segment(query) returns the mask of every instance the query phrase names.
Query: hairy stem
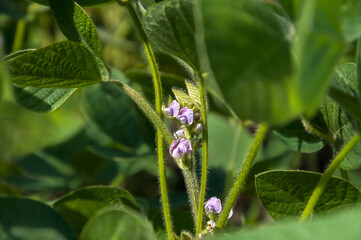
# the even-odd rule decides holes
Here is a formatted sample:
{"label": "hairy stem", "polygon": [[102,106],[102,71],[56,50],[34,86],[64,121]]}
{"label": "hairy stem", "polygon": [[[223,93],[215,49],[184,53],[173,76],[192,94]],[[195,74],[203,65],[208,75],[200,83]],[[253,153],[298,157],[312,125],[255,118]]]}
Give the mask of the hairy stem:
{"label": "hairy stem", "polygon": [[335,142],[335,139],[330,136],[326,134],[314,127],[312,125],[305,117],[301,117],[301,121],[304,127],[308,133],[315,135],[328,142],[332,144]]}
{"label": "hairy stem", "polygon": [[246,158],[241,170],[238,175],[231,191],[227,198],[226,203],[217,223],[216,229],[222,229],[225,225],[227,221],[229,213],[232,208],[236,202],[238,198],[240,193],[244,190],[245,185],[245,181],[249,173],[257,153],[266,135],[268,128],[268,124],[263,123],[259,127],[258,131],[255,137],[249,152]]}
{"label": "hairy stem", "polygon": [[329,180],[340,165],[347,155],[352,149],[359,141],[361,137],[361,135],[360,134],[356,134],[344,147],[341,151],[335,158],[322,176],[318,184],[314,190],[302,214],[300,218],[300,222],[301,222],[307,219],[311,214],[319,199],[323,192],[326,187]]}
{"label": "hairy stem", "polygon": [[203,223],[203,207],[205,198],[206,186],[207,182],[208,164],[208,134],[207,111],[207,103],[204,77],[199,73],[198,75],[199,83],[199,87],[201,102],[201,115],[203,128],[202,137],[202,165],[201,182],[199,198],[198,211],[197,216],[196,239],[199,239],[199,233],[201,232]]}
{"label": "hairy stem", "polygon": [[21,50],[23,46],[23,41],[25,33],[26,27],[26,21],[23,19],[22,19],[18,21],[15,34],[13,46],[12,51],[15,52]]}
{"label": "hairy stem", "polygon": [[[125,4],[129,12],[143,44],[147,57],[152,74],[155,94],[155,98],[156,112],[161,120],[163,119],[162,112],[162,103],[163,99],[162,94],[162,89],[160,76],[158,68],[153,51],[151,47],[148,39],[144,31],[143,32],[142,24],[131,2],[131,1],[120,2],[120,0],[117,1],[122,5]],[[159,179],[160,184],[161,198],[163,209],[164,220],[165,222],[168,239],[172,240],[172,221],[170,211],[167,188],[164,155],[164,143],[161,129],[157,128],[157,153],[158,157]]]}
{"label": "hairy stem", "polygon": [[192,211],[192,214],[195,222],[196,224],[197,217],[196,219],[197,211],[197,206],[198,202],[199,190],[198,184],[197,177],[195,170],[190,168],[184,168],[186,169],[182,169],[182,172],[184,177],[188,195],[189,197],[190,202]]}

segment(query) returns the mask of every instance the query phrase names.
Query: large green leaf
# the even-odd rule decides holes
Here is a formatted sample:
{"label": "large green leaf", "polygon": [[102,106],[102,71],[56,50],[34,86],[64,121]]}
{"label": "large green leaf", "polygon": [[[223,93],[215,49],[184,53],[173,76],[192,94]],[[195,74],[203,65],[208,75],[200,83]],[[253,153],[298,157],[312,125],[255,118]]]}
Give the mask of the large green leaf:
{"label": "large green leaf", "polygon": [[[334,100],[327,96],[326,95],[320,107],[320,111],[330,133],[336,137],[336,141],[334,147],[336,151],[339,151],[345,143],[346,143],[357,133],[357,129],[355,125],[352,117],[337,104]],[[332,88],[334,88],[348,96],[352,97],[356,99],[360,99],[360,96],[358,92],[357,73],[356,65],[353,63],[347,63],[342,65],[336,69],[332,82]],[[344,161],[342,162],[341,167],[347,169],[355,169],[361,167],[361,162],[360,158],[361,152],[361,143],[358,143],[346,157]]]}
{"label": "large green leaf", "polygon": [[[115,1],[113,0],[75,0],[75,2],[76,2],[82,6],[87,7],[95,6],[104,4],[109,3]],[[49,6],[49,1],[47,0],[31,0],[29,1],[35,2],[40,4]]]}
{"label": "large green leaf", "polygon": [[341,26],[344,37],[348,42],[351,42],[355,40],[360,37],[361,37],[361,1],[359,0],[344,0],[342,5],[341,8],[341,13],[342,17],[341,22]]}
{"label": "large green leaf", "polygon": [[111,205],[128,206],[137,209],[134,197],[127,191],[119,188],[114,188],[102,186],[93,186],[84,188],[71,192],[64,196],[56,200],[53,204],[54,209],[60,213],[67,221],[76,233],[78,236],[80,233],[82,228],[89,218],[100,209],[107,206]]}
{"label": "large green leaf", "polygon": [[[305,207],[313,191],[321,178],[321,174],[311,172],[297,171],[272,171],[258,174],[255,181],[257,193],[260,200],[267,211],[276,220],[287,218],[297,219],[300,215]],[[332,177],[328,183],[324,192],[318,201],[314,209],[314,213],[317,213],[334,209],[341,206],[346,206],[358,203],[361,203],[361,192],[346,180],[340,178]]]}
{"label": "large green leaf", "polygon": [[75,42],[57,42],[46,47],[18,56],[7,61],[7,63],[12,83],[22,86],[38,87],[43,88],[67,88],[82,87],[101,82],[102,79],[97,65],[91,53],[86,48]]}
{"label": "large green leaf", "polygon": [[318,106],[330,82],[333,71],[342,54],[345,47],[340,26],[340,0],[329,1],[327,0],[315,0],[313,1],[304,1],[298,24],[298,38],[294,46],[295,53],[297,60],[297,86],[304,105],[304,111],[310,115],[314,113]]}
{"label": "large green leaf", "polygon": [[144,29],[152,42],[161,50],[170,55],[178,58],[194,69],[198,70],[199,66],[194,34],[195,30],[193,12],[193,0],[169,0],[151,6],[147,11],[144,17]]}
{"label": "large green leaf", "polygon": [[114,207],[109,207],[105,209],[100,211],[94,216],[90,219],[84,227],[79,239],[82,240],[115,239],[149,240],[155,240],[156,238],[153,229],[152,224],[143,216],[138,213],[126,208]]}
{"label": "large green leaf", "polygon": [[85,88],[83,94],[83,108],[88,120],[96,124],[96,126],[114,140],[128,147],[134,148],[139,146],[142,142],[143,138],[141,130],[143,122],[139,111],[134,103],[124,92],[113,83],[103,83],[98,85]]}
{"label": "large green leaf", "polygon": [[[41,112],[49,112],[54,110],[61,106],[75,91],[77,89],[65,89],[45,88],[23,87],[18,86],[13,84],[13,91],[17,102],[20,106],[32,111]],[[14,58],[30,52],[35,51],[32,49],[28,49],[24,50],[21,50],[8,55],[4,58],[4,61],[8,61]]]}
{"label": "large green leaf", "polygon": [[[52,240],[74,240],[76,239],[70,227],[61,216],[46,204],[34,200],[11,197],[2,197],[0,200],[0,233],[1,239],[36,239],[34,236],[40,237],[37,239]],[[36,234],[35,236],[31,235]]]}
{"label": "large green leaf", "polygon": [[103,76],[104,80],[108,80],[109,76],[104,61],[101,46],[99,40],[97,31],[92,21],[85,11],[76,3],[71,0],[49,0],[50,6],[52,10],[54,16],[61,30],[66,37],[71,41],[79,42],[88,49],[92,53],[96,60]]}
{"label": "large green leaf", "polygon": [[[208,1],[199,1],[203,19],[197,19],[197,30],[201,32],[204,26],[204,44],[201,38],[198,42],[199,50],[206,49],[209,58],[210,66],[226,100],[239,117],[256,121],[265,121],[278,124],[288,121],[301,111],[292,79],[292,60],[290,50],[290,44],[287,39],[278,18],[269,7],[258,1],[246,0],[242,1],[224,0],[210,0]],[[207,60],[202,58],[202,64],[207,65]]]}
{"label": "large green leaf", "polygon": [[324,216],[313,220],[302,223],[298,223],[297,221],[289,222],[283,222],[272,224],[267,224],[267,226],[263,226],[256,228],[243,229],[243,228],[232,233],[228,232],[223,234],[222,233],[206,239],[229,240],[239,239],[256,240],[266,239],[269,240],[314,240],[337,240],[341,239],[358,240],[361,234],[361,223],[360,219],[361,215],[361,209],[359,208],[356,210],[349,210],[337,213],[338,214]]}

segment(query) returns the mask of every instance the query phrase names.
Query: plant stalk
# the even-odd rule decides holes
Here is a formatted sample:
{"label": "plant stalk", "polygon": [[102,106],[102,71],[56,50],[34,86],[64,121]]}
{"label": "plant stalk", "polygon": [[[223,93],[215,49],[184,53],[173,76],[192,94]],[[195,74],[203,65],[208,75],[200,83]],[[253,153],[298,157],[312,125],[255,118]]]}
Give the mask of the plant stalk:
{"label": "plant stalk", "polygon": [[[120,0],[117,1],[121,5],[125,5],[132,19],[143,44],[147,57],[152,74],[155,94],[155,98],[156,112],[161,119],[163,119],[162,112],[162,102],[163,102],[161,81],[159,72],[155,57],[148,38],[143,30],[141,22],[131,2],[132,1],[119,2]],[[171,240],[172,238],[172,221],[170,211],[168,195],[166,179],[165,163],[164,156],[164,143],[161,130],[157,127],[157,151],[158,159],[159,177],[161,196],[163,211],[164,218],[168,239]]]}
{"label": "plant stalk", "polygon": [[18,21],[15,34],[14,41],[13,45],[12,52],[15,52],[20,50],[23,48],[23,44],[26,27],[26,21],[23,19],[22,19]]}
{"label": "plant stalk", "polygon": [[352,149],[359,141],[361,139],[361,135],[360,134],[356,134],[344,147],[341,151],[335,158],[322,176],[318,184],[314,190],[302,214],[300,218],[300,222],[302,222],[306,220],[311,214],[319,199],[323,192],[326,187],[329,180],[340,165],[347,155]]}
{"label": "plant stalk", "polygon": [[301,121],[304,127],[308,133],[315,135],[328,142],[334,145],[335,139],[328,135],[313,127],[311,123],[304,117],[301,117]]}
{"label": "plant stalk", "polygon": [[231,191],[227,198],[226,203],[217,223],[216,229],[222,229],[225,225],[228,219],[229,213],[236,202],[238,198],[240,193],[244,190],[245,186],[245,181],[249,173],[257,153],[266,135],[268,128],[268,124],[264,123],[259,126],[258,132],[255,137],[249,152],[246,158],[241,170],[238,175]]}
{"label": "plant stalk", "polygon": [[205,80],[203,76],[198,72],[199,87],[201,102],[201,116],[203,128],[202,137],[202,163],[201,184],[200,189],[198,209],[197,218],[196,235],[196,239],[199,239],[199,234],[201,233],[203,222],[203,209],[205,197],[206,187],[207,182],[208,164],[208,134],[207,111],[207,104],[205,84]]}

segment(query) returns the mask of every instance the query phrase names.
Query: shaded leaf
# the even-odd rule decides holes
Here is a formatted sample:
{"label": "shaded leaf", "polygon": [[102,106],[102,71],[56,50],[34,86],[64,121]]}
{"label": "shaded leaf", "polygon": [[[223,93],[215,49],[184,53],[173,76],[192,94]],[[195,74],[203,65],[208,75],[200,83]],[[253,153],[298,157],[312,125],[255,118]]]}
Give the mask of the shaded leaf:
{"label": "shaded leaf", "polygon": [[5,236],[5,239],[30,239],[27,234],[36,233],[43,237],[44,240],[54,240],[58,239],[67,240],[74,240],[76,239],[70,227],[60,215],[46,204],[34,200],[11,197],[2,197],[0,200],[0,235]]}
{"label": "shaded leaf", "polygon": [[111,205],[126,206],[130,207],[134,209],[138,209],[134,198],[128,191],[118,188],[114,188],[102,186],[93,186],[79,189],[69,193],[56,200],[53,204],[54,209],[62,215],[67,221],[73,229],[76,234],[79,235],[83,227],[90,217],[94,214],[100,209],[107,206]]}
{"label": "shaded leaf", "polygon": [[[271,171],[257,175],[255,181],[257,193],[262,204],[270,215],[277,220],[285,218],[289,218],[296,219],[300,216],[319,181],[321,178],[321,174],[311,172],[297,171]],[[361,203],[361,192],[346,180],[340,178],[332,177],[328,183],[325,190],[318,201],[314,209],[314,213],[329,211],[338,207],[352,205],[357,203]]]}
{"label": "shaded leaf", "polygon": [[[114,2],[114,0],[75,0],[75,2],[76,2],[82,6],[87,7],[95,6],[104,4]],[[44,5],[49,6],[49,4],[48,0],[30,0],[30,1],[38,3]]]}
{"label": "shaded leaf", "polygon": [[126,208],[114,207],[108,207],[96,213],[87,223],[84,227],[80,236],[79,240],[83,240],[116,239],[122,239],[145,240],[155,240],[156,238],[153,229],[152,224],[143,216],[138,213]]}

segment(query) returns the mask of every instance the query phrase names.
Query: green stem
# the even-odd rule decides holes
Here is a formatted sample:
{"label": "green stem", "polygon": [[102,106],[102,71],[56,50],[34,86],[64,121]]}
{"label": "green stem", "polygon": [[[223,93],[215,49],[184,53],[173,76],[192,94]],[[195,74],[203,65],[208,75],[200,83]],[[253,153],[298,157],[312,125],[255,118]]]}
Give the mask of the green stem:
{"label": "green stem", "polygon": [[335,139],[319,130],[313,127],[311,123],[304,117],[301,117],[301,121],[303,125],[307,132],[309,132],[309,133],[317,136],[323,139],[332,144],[334,144],[335,140]]}
{"label": "green stem", "polygon": [[349,176],[347,170],[345,170],[341,168],[340,169],[339,167],[342,178],[348,181],[349,181]]}
{"label": "green stem", "polygon": [[225,225],[228,219],[228,216],[230,211],[236,202],[238,198],[240,193],[244,190],[245,186],[245,181],[249,173],[257,153],[266,135],[268,128],[268,124],[264,123],[259,126],[258,132],[255,137],[249,152],[244,163],[240,172],[238,175],[236,180],[230,193],[227,198],[226,203],[217,223],[216,229],[222,229]]}
{"label": "green stem", "polygon": [[199,72],[198,76],[199,82],[199,87],[201,102],[201,116],[203,128],[202,137],[202,165],[201,182],[199,200],[197,218],[196,239],[199,239],[199,233],[201,232],[203,223],[203,207],[205,198],[206,186],[207,182],[208,164],[208,134],[207,111],[207,104],[206,93],[203,76]]}
{"label": "green stem", "polygon": [[25,33],[26,25],[26,21],[23,19],[22,19],[18,21],[15,34],[14,40],[13,47],[12,51],[15,52],[21,50],[23,46],[23,41]]}
{"label": "green stem", "polygon": [[188,168],[184,168],[186,169],[182,169],[182,172],[184,177],[188,195],[189,197],[190,202],[192,211],[192,213],[195,223],[196,223],[197,210],[198,198],[199,194],[199,190],[197,178],[195,170]]}
{"label": "green stem", "polygon": [[[118,0],[119,5],[125,5],[132,19],[140,37],[143,43],[144,47],[152,74],[155,94],[155,98],[156,112],[161,119],[163,118],[162,113],[162,102],[163,102],[161,81],[159,72],[155,57],[149,41],[145,33],[142,28],[142,24],[131,2],[132,1],[128,1],[122,2]],[[164,218],[168,239],[172,240],[172,219],[171,219],[166,180],[166,175],[164,159],[164,143],[162,135],[161,129],[157,128],[157,149],[158,159],[159,177],[161,196]]]}
{"label": "green stem", "polygon": [[337,155],[321,178],[321,179],[316,187],[313,192],[300,218],[300,222],[301,222],[307,219],[313,211],[314,207],[315,207],[329,180],[347,155],[352,149],[359,141],[361,137],[361,135],[360,134],[356,134],[344,147],[338,155]]}

